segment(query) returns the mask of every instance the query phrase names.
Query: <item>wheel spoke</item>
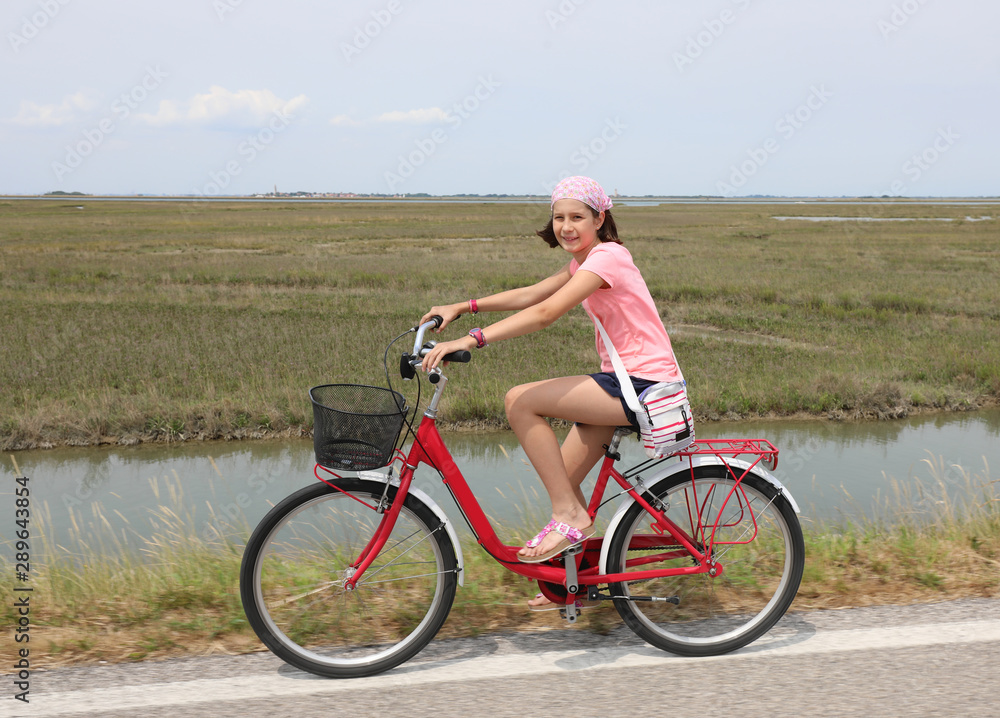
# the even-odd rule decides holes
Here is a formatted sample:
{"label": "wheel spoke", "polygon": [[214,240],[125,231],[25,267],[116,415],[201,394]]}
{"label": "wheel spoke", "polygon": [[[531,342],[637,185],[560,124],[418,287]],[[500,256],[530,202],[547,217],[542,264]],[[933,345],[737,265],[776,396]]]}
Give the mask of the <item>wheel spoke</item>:
{"label": "wheel spoke", "polygon": [[[424,534],[418,541],[411,546],[400,553],[397,558],[387,563],[380,566],[374,573],[370,573],[375,566],[374,564],[369,567],[364,575],[376,575],[382,571],[394,566],[407,565],[399,562],[402,557],[418,548],[424,542],[435,537],[437,530],[436,528],[433,532]],[[382,553],[391,554],[393,550],[400,546],[414,536],[418,535],[419,531],[414,532],[396,542],[393,546],[384,548]],[[435,563],[435,561],[429,560],[422,561],[408,562],[409,564],[420,563]],[[369,580],[364,583],[377,583]]]}
{"label": "wheel spoke", "polygon": [[301,600],[301,599],[321,592],[338,585],[336,582],[328,582],[325,584],[312,590],[269,604],[269,606],[275,606],[286,605]]}

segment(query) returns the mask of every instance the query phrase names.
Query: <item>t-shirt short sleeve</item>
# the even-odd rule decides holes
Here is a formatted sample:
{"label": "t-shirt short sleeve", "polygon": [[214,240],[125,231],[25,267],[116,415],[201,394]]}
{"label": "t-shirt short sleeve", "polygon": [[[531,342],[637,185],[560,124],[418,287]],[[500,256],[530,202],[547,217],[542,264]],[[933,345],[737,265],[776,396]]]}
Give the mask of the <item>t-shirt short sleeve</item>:
{"label": "t-shirt short sleeve", "polygon": [[593,248],[579,268],[592,272],[600,277],[613,289],[620,282],[621,262],[614,254],[613,245],[605,243]]}
{"label": "t-shirt short sleeve", "polygon": [[[581,265],[575,259],[570,262],[570,274],[584,268],[602,278],[609,287],[598,289],[583,301],[583,307],[591,318],[600,319],[620,356],[628,374],[636,377],[659,381],[678,381],[682,377],[667,333],[648,289],[628,250],[624,246],[608,242],[594,247]],[[603,372],[615,370],[603,341],[595,328],[595,340]]]}

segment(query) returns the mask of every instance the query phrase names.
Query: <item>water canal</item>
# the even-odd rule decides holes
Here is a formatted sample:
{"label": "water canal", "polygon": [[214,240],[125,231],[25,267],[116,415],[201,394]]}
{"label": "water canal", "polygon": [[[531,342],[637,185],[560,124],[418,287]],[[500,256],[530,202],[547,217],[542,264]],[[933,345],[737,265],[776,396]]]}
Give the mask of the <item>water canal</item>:
{"label": "water canal", "polygon": [[[117,447],[66,448],[20,452],[2,457],[2,473],[11,480],[16,466],[31,479],[33,514],[43,522],[48,538],[72,551],[81,539],[92,549],[113,548],[118,541],[141,545],[141,539],[157,532],[180,530],[209,538],[219,531],[237,535],[241,527],[255,525],[273,503],[314,480],[312,443],[309,439],[242,442],[208,442]],[[781,450],[777,475],[798,500],[806,523],[892,516],[887,507],[903,492],[922,509],[933,510],[933,505],[920,499],[920,486],[937,488],[939,481],[954,497],[966,490],[966,474],[986,477],[1000,465],[1000,409],[966,413],[930,415],[884,422],[774,421],[702,423],[698,428],[699,438],[740,437],[767,438]],[[547,506],[537,480],[511,432],[492,433],[456,433],[445,435],[448,445],[487,513],[505,525],[500,535],[515,542],[542,517]],[[420,468],[416,482],[460,525],[465,525],[446,489],[430,469]],[[623,461],[631,465],[645,459],[635,439],[627,439]],[[3,481],[8,493],[14,482]]]}

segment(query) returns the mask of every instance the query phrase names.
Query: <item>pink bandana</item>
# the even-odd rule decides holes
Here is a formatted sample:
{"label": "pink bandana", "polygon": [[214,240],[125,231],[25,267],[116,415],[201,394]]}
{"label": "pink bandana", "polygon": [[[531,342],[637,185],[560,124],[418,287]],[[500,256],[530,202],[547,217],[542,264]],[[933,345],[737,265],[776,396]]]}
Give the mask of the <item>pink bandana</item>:
{"label": "pink bandana", "polygon": [[573,199],[583,202],[598,212],[609,210],[613,205],[611,200],[597,182],[591,178],[580,176],[572,176],[561,181],[552,192],[551,205],[561,199]]}

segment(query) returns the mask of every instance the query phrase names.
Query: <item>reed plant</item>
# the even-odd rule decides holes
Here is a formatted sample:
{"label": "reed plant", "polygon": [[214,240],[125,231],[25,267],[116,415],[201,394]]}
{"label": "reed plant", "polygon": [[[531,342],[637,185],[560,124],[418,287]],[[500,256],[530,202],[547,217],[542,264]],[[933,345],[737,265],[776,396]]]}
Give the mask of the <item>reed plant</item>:
{"label": "reed plant", "polygon": [[930,454],[922,462],[928,477],[909,477],[905,482],[892,477],[892,491],[868,512],[857,512],[836,524],[825,524],[806,531],[807,565],[800,596],[809,605],[819,607],[883,603],[887,595],[897,602],[940,599],[956,596],[1000,596],[1000,480],[992,479],[985,457],[982,468],[974,471],[956,464],[947,465],[941,457]]}
{"label": "reed plant", "polygon": [[[64,544],[53,542],[43,511],[32,560],[32,666],[41,667],[96,661],[131,661],[179,655],[246,652],[264,650],[245,620],[239,596],[238,572],[249,528],[243,517],[212,516],[210,531],[197,522],[177,484],[151,485],[157,502],[141,527],[125,522],[116,529],[98,503],[89,516],[74,514],[72,531]],[[924,460],[928,477],[910,477],[873,512],[837,523],[816,523],[803,516],[807,568],[792,611],[1000,596],[1000,487],[986,465],[976,470],[944,465],[938,457]],[[558,613],[529,613],[524,602],[537,590],[535,585],[500,567],[469,537],[463,542],[467,576],[440,637],[474,636],[497,631],[542,630],[562,626]],[[613,606],[585,610],[578,627],[603,633],[621,625]],[[7,558],[0,559],[0,590],[12,596],[15,573]],[[12,666],[15,644],[9,641],[0,646],[0,660]],[[499,528],[500,537],[529,535],[515,523]],[[9,626],[16,620],[12,602],[1,611]],[[525,509],[524,526],[537,526],[538,518]],[[537,497],[525,496],[526,506],[538,506]]]}

